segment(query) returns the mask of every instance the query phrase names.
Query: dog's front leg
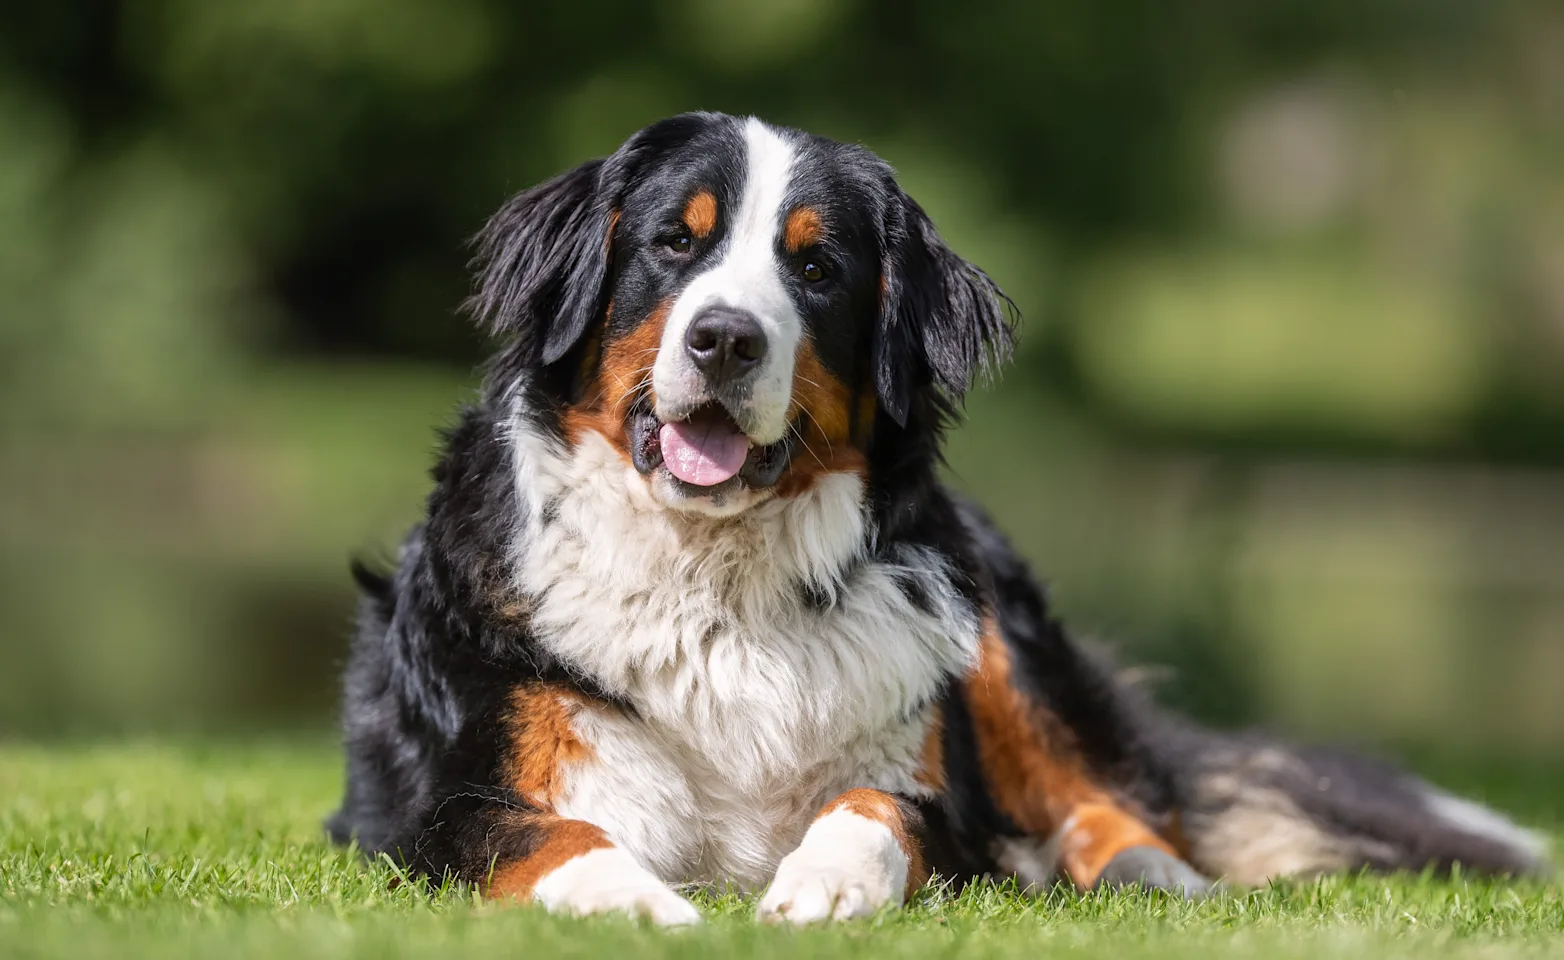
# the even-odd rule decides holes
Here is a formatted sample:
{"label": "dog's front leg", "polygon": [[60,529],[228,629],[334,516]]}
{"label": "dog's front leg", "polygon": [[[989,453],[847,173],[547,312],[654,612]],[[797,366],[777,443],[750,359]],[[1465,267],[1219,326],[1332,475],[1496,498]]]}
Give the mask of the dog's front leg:
{"label": "dog's front leg", "polygon": [[897,795],[873,789],[854,789],[840,795],[823,809],[805,835],[798,848],[784,857],[758,909],[761,919],[802,924],[826,920],[841,920],[868,915],[887,905],[899,906],[929,878],[922,854],[922,818],[910,801]]}
{"label": "dog's front leg", "polygon": [[600,829],[588,823],[549,816],[534,817],[530,829],[537,832],[536,845],[528,854],[496,868],[484,892],[490,897],[532,899],[551,911],[581,915],[618,912],[666,926],[699,923],[699,911],[637,862],[630,854],[609,842]]}
{"label": "dog's front leg", "polygon": [[698,923],[701,918],[697,909],[636,860],[629,852],[614,844],[598,825],[515,804],[486,800],[472,793],[452,798],[437,809],[436,821],[421,836],[413,867],[433,878],[447,876],[477,884],[487,898],[537,903],[552,912],[582,915],[618,912],[666,926]]}

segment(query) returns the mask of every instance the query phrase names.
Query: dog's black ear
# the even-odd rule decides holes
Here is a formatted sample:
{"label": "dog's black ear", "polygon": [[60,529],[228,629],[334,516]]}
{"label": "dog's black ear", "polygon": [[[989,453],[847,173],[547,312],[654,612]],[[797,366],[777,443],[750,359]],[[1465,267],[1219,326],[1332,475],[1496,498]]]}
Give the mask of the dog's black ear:
{"label": "dog's black ear", "polygon": [[609,266],[609,246],[614,217],[613,198],[604,196],[601,174],[607,161],[593,160],[514,196],[487,223],[476,239],[476,285],[466,309],[492,333],[517,338],[531,363],[551,364],[572,349],[604,308]]}
{"label": "dog's black ear", "polygon": [[988,275],[950,250],[920,206],[897,187],[886,217],[879,326],[872,355],[876,387],[882,406],[899,425],[905,426],[916,396],[932,387],[940,399],[941,411],[958,402],[979,373],[988,371],[1008,357],[1012,345],[1014,305]]}
{"label": "dog's black ear", "polygon": [[616,227],[625,197],[650,162],[685,143],[715,122],[712,114],[689,113],[665,119],[638,132],[608,158],[591,161],[513,197],[488,222],[476,239],[476,290],[467,302],[467,311],[492,333],[517,338],[529,363],[547,365],[564,357],[606,312]]}

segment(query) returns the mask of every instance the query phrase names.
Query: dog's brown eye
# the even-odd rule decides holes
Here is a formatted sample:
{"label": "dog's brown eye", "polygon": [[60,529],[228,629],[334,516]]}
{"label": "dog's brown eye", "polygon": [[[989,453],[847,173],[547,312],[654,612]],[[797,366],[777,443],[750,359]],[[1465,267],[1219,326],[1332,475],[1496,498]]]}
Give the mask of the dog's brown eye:
{"label": "dog's brown eye", "polygon": [[810,261],[803,264],[800,270],[800,275],[807,281],[813,283],[824,279],[825,275],[823,268],[817,263]]}
{"label": "dog's brown eye", "polygon": [[692,239],[688,233],[682,233],[673,237],[666,241],[668,248],[674,252],[682,254],[690,251],[692,247]]}

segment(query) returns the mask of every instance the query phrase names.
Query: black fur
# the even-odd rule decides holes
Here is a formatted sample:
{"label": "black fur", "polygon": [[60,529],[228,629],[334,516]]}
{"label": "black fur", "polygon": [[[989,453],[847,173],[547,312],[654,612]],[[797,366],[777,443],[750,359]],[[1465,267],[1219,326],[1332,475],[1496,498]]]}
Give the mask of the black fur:
{"label": "black fur", "polygon": [[948,249],[931,220],[916,202],[892,184],[892,199],[886,220],[882,307],[874,354],[874,378],[884,409],[897,424],[905,427],[912,406],[920,401],[928,407],[926,415],[949,416],[954,412],[948,404],[959,401],[978,373],[988,371],[1008,357],[1012,342],[1012,329],[1006,313],[1015,308],[989,276]]}

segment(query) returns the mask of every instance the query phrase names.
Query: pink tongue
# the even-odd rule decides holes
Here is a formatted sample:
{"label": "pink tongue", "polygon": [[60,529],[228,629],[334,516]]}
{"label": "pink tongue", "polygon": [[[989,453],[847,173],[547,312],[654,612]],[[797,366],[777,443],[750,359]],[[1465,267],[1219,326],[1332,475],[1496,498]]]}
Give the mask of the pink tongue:
{"label": "pink tongue", "polygon": [[696,423],[669,423],[660,427],[659,438],[664,462],[672,474],[680,480],[699,486],[711,486],[724,482],[739,472],[747,458],[749,440],[730,423],[719,420]]}

